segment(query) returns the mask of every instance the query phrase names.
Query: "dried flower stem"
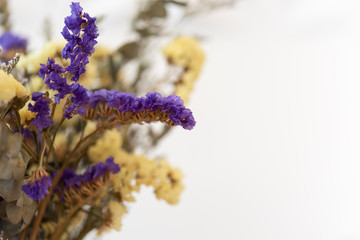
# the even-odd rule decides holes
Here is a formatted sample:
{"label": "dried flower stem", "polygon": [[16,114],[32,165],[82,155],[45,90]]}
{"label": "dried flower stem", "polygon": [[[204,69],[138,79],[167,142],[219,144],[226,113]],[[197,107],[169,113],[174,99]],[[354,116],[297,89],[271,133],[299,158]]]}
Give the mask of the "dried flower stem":
{"label": "dried flower stem", "polygon": [[[51,238],[49,239],[52,240],[58,240],[61,236],[61,235],[69,223],[73,215],[77,213],[77,211],[81,209],[81,207],[90,201],[99,194],[102,188],[98,188],[98,189],[86,198],[82,200],[80,200],[78,204],[70,210],[70,212],[66,215],[64,220],[62,221],[60,225],[58,225]],[[110,178],[103,184],[105,185],[109,182]]]}
{"label": "dried flower stem", "polygon": [[14,117],[17,128],[20,134],[21,133],[22,135],[21,124],[21,120],[20,115],[18,111],[19,110],[14,110],[13,113],[14,113]]}
{"label": "dried flower stem", "polygon": [[89,220],[90,218],[89,216],[88,219],[84,225],[84,227],[77,237],[73,240],[82,240],[89,232],[95,228],[97,224],[96,225],[96,220]]}
{"label": "dried flower stem", "polygon": [[[50,146],[48,154],[46,160],[46,165],[48,162],[50,154],[52,151],[54,146],[54,142],[57,134],[61,126],[65,119],[65,117],[62,117],[62,118],[57,127],[55,130]],[[54,110],[53,112],[55,112]]]}
{"label": "dried flower stem", "polygon": [[39,160],[39,167],[41,168],[43,164],[43,161],[46,148],[46,141],[43,141],[42,147]]}
{"label": "dried flower stem", "polygon": [[60,180],[63,173],[65,169],[69,164],[72,157],[75,153],[76,151],[81,145],[84,142],[101,130],[103,128],[97,128],[97,129],[83,139],[79,141],[72,151],[69,156],[64,162],[57,175],[54,177],[51,188],[50,187],[49,192],[50,193],[45,196],[44,200],[41,201],[38,209],[38,213],[34,220],[34,223],[32,229],[34,230],[31,232],[30,239],[28,240],[36,240],[36,237],[40,227],[41,221],[45,212],[47,206],[50,200],[55,188]]}
{"label": "dried flower stem", "polygon": [[35,161],[37,158],[37,156],[31,148],[27,143],[23,141],[22,143],[22,147],[31,157],[31,162],[35,162]]}
{"label": "dried flower stem", "polygon": [[19,240],[25,240],[26,238],[26,234],[29,227],[29,225],[27,225],[22,231],[20,234]]}
{"label": "dried flower stem", "polygon": [[150,127],[149,134],[151,136],[152,140],[152,147],[156,146],[162,138],[168,134],[172,128],[169,126],[165,126],[161,132],[162,133],[156,134],[154,133]]}

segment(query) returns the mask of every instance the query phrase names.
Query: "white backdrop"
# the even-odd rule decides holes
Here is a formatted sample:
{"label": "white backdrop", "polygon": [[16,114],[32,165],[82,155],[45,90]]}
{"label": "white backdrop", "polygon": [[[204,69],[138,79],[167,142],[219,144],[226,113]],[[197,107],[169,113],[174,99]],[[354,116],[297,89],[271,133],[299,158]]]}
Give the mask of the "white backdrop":
{"label": "white backdrop", "polygon": [[[125,216],[123,231],[106,235],[102,239],[134,239],[181,240],[185,239],[304,240],[356,240],[360,239],[360,86],[360,2],[356,0],[242,0],[234,9],[221,11],[192,21],[182,26],[181,31],[208,36],[204,46],[207,55],[205,67],[197,85],[190,105],[198,122],[196,128],[190,132],[177,129],[160,145],[158,153],[164,153],[174,165],[181,167],[185,174],[186,191],[182,195],[181,203],[174,207],[156,200],[150,189],[145,189],[136,197],[137,202],[129,207],[129,214]],[[30,47],[35,50],[43,44],[42,21],[45,16],[50,16],[54,22],[54,34],[59,39],[64,17],[68,15],[70,1],[30,0],[11,0],[16,30],[31,38]],[[100,42],[114,46],[128,33],[127,25],[135,6],[131,1],[92,1],[83,1],[86,11],[94,15],[107,13],[108,17],[102,25]]]}

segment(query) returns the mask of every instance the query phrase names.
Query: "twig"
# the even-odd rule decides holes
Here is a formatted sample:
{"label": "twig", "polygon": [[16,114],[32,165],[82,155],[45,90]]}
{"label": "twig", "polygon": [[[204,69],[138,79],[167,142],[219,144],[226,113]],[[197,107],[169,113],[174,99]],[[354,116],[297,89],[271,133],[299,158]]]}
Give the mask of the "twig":
{"label": "twig", "polygon": [[36,237],[40,227],[41,221],[45,212],[47,206],[49,202],[54,191],[55,185],[56,187],[65,169],[68,165],[69,164],[72,157],[75,153],[76,151],[81,145],[84,142],[95,134],[100,130],[103,128],[97,128],[96,130],[87,136],[82,140],[79,140],[79,141],[70,154],[68,158],[67,158],[57,174],[54,178],[52,182],[52,185],[49,190],[49,194],[45,196],[44,200],[41,201],[38,209],[38,213],[34,220],[34,223],[32,229],[33,229],[31,233],[30,238],[29,240],[36,240]]}
{"label": "twig", "polygon": [[48,162],[50,154],[52,151],[54,146],[54,142],[59,129],[60,129],[61,126],[65,119],[65,117],[62,117],[62,118],[57,127],[55,130],[52,140],[50,145],[49,152],[46,159],[46,165]]}
{"label": "twig", "polygon": [[[66,216],[64,220],[62,221],[60,225],[58,225],[50,240],[58,240],[61,236],[68,224],[69,224],[72,217],[78,210],[80,210],[83,205],[84,205],[99,194],[102,189],[103,188],[99,188],[93,193],[95,194],[90,195],[86,198],[82,200],[73,208],[70,211]],[[108,181],[107,184],[109,181],[108,179]]]}
{"label": "twig", "polygon": [[25,240],[26,238],[26,234],[29,227],[29,225],[28,225],[21,231],[20,235],[19,240]]}

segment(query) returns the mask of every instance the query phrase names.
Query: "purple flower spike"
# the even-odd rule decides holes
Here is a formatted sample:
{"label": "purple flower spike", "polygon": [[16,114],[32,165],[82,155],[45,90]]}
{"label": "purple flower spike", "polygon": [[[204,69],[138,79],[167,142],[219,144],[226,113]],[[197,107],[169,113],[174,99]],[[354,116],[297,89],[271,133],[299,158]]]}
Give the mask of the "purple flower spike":
{"label": "purple flower spike", "polygon": [[106,103],[109,108],[115,108],[121,113],[132,113],[136,114],[146,111],[162,113],[168,113],[168,118],[172,121],[174,125],[181,125],[184,129],[191,130],[195,126],[196,122],[190,109],[187,109],[184,105],[183,101],[179,96],[173,95],[166,97],[162,97],[160,93],[154,92],[147,93],[146,97],[139,97],[139,98],[134,95],[128,93],[120,92],[113,90],[109,91],[105,89],[102,89],[97,91],[87,93],[90,99],[88,104],[92,108],[96,107],[99,103]]}
{"label": "purple flower spike", "polygon": [[78,83],[73,83],[71,87],[72,87],[72,91],[73,95],[71,98],[72,102],[72,105],[66,108],[64,114],[65,117],[69,119],[72,118],[73,115],[78,114],[84,115],[86,113],[86,109],[85,105],[89,102],[88,90]]}
{"label": "purple flower spike", "polygon": [[65,26],[62,32],[63,37],[68,41],[62,52],[63,59],[70,59],[71,63],[65,70],[69,72],[74,76],[70,79],[74,81],[79,80],[81,74],[85,73],[86,69],[86,66],[89,62],[89,58],[94,51],[94,47],[98,41],[94,40],[98,37],[98,29],[95,23],[96,18],[92,18],[86,13],[82,13],[82,9],[79,3],[73,3],[70,5],[71,9],[71,15],[65,18]]}
{"label": "purple flower spike", "polygon": [[41,64],[40,63],[41,67],[39,71],[39,76],[44,79],[45,79],[45,84],[47,84],[48,85],[50,89],[58,91],[58,92],[55,96],[55,101],[58,105],[59,104],[61,99],[63,99],[67,94],[71,93],[72,90],[71,85],[68,84],[66,79],[65,77],[61,77],[60,74],[62,74],[66,72],[60,65],[55,64],[54,60],[52,59],[48,59],[47,65]]}
{"label": "purple flower spike", "polygon": [[86,169],[86,170],[82,177],[83,181],[86,182],[95,181],[106,173],[109,172],[113,173],[114,174],[119,172],[120,170],[120,166],[115,163],[113,157],[109,157],[106,161],[105,164],[101,162],[97,163],[97,164]]}
{"label": "purple flower spike", "polygon": [[[74,169],[70,169],[68,168],[64,170],[63,174],[60,179],[59,185],[55,189],[58,194],[59,193],[61,201],[68,201],[70,202],[74,200],[73,198],[77,196],[82,196],[92,190],[88,189],[96,188],[100,185],[93,183],[99,183],[107,181],[110,173],[115,174],[120,171],[120,166],[115,163],[113,157],[109,157],[105,162],[106,163],[100,162],[87,168],[85,172],[81,175],[76,174]],[[75,191],[79,193],[78,195],[74,194],[68,194],[68,191]],[[85,194],[82,190],[86,189]],[[56,171],[55,176],[58,174]]]}
{"label": "purple flower spike", "polygon": [[26,50],[27,44],[27,40],[24,38],[22,38],[10,32],[7,32],[0,36],[0,46],[2,47],[2,51],[6,53],[7,52],[13,50],[15,50],[21,52],[25,52]]}
{"label": "purple flower spike", "polygon": [[22,189],[28,197],[34,200],[39,200],[44,199],[44,196],[49,193],[48,189],[50,188],[52,184],[50,176],[42,176],[40,180],[38,180],[38,179],[33,182],[29,182],[29,183],[22,186]]}
{"label": "purple flower spike", "polygon": [[81,185],[81,178],[80,176],[76,174],[74,169],[70,169],[68,168],[64,170],[63,174],[60,179],[60,182],[63,183],[65,189],[68,190],[71,188],[79,188]]}
{"label": "purple flower spike", "polygon": [[49,109],[50,100],[45,98],[44,97],[44,93],[33,92],[32,96],[32,100],[35,102],[35,106],[30,103],[28,107],[31,112],[33,112],[37,113],[35,117],[31,122],[32,126],[33,125],[39,130],[50,127],[53,122],[49,117],[50,113],[50,107]]}
{"label": "purple flower spike", "polygon": [[120,168],[118,164],[114,163],[114,159],[113,157],[109,157],[106,161],[105,164],[108,170],[114,174],[118,173],[120,170]]}

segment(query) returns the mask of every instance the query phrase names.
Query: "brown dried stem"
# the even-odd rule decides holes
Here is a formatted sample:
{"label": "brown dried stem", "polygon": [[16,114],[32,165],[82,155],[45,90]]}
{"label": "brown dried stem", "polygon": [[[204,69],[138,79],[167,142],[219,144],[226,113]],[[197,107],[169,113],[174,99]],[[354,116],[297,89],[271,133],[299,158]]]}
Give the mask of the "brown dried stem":
{"label": "brown dried stem", "polygon": [[[71,219],[76,212],[81,209],[82,206],[89,202],[100,193],[101,189],[102,188],[97,188],[97,190],[93,192],[89,196],[84,199],[79,199],[79,201],[77,205],[71,209],[69,213],[65,216],[64,220],[58,225],[50,240],[57,240],[61,237],[61,233],[62,234],[69,223]],[[108,183],[110,178],[108,178],[104,185]]]}
{"label": "brown dried stem", "polygon": [[54,191],[55,185],[56,187],[59,182],[61,177],[65,169],[69,164],[71,159],[81,145],[83,143],[86,141],[103,128],[97,128],[96,130],[84,138],[84,139],[80,140],[69,155],[69,156],[64,162],[64,163],[57,174],[54,178],[52,182],[52,185],[49,190],[49,194],[46,195],[44,199],[40,203],[37,216],[35,218],[32,229],[33,229],[31,233],[30,238],[29,240],[36,240],[36,237],[38,233],[40,227],[41,221],[43,217],[48,204]]}

